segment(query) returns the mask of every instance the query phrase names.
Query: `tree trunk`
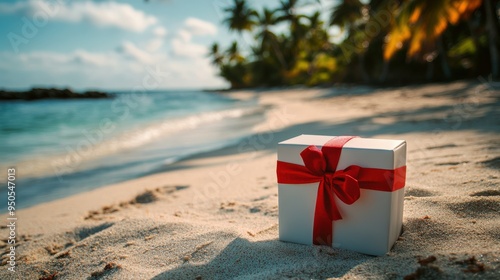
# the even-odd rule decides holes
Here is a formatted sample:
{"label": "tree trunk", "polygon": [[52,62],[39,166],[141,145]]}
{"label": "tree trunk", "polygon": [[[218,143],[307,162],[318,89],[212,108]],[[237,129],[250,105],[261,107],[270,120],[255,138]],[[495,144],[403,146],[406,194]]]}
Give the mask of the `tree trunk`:
{"label": "tree trunk", "polygon": [[386,81],[388,73],[389,67],[389,61],[384,60],[383,62],[383,66],[382,71],[378,79],[380,83],[384,83]]}
{"label": "tree trunk", "polygon": [[366,73],[365,62],[365,54],[366,53],[362,52],[360,53],[359,54],[358,60],[359,64],[359,67],[362,79],[364,83],[368,83],[370,82],[370,78],[367,72]]}
{"label": "tree trunk", "polygon": [[472,37],[475,49],[474,58],[474,62],[472,68],[474,74],[477,74],[478,72],[479,56],[479,51],[480,47],[479,38],[477,33],[470,19],[468,21],[467,19],[467,24]]}
{"label": "tree trunk", "polygon": [[497,46],[496,47],[498,33],[496,29],[496,24],[494,20],[493,15],[497,13],[492,9],[492,0],[485,0],[485,6],[487,22],[487,28],[489,32],[489,43],[490,55],[492,70],[491,68],[493,78],[499,78],[499,56]]}
{"label": "tree trunk", "polygon": [[448,61],[447,60],[447,55],[443,45],[442,35],[437,40],[437,45],[441,63],[441,67],[444,75],[447,80],[449,80],[453,77],[452,76]]}
{"label": "tree trunk", "polygon": [[286,71],[285,70],[289,68],[288,67],[286,60],[284,58],[283,54],[280,49],[275,40],[272,40],[271,43],[272,48],[282,67],[282,70]]}
{"label": "tree trunk", "polygon": [[427,62],[426,81],[431,81],[433,80],[434,72],[434,60],[433,60],[429,62]]}

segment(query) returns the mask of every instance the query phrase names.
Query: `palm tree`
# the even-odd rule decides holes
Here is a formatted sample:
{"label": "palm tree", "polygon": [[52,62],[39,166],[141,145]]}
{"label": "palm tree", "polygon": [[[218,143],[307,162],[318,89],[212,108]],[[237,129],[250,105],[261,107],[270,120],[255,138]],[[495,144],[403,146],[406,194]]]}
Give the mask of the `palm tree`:
{"label": "palm tree", "polygon": [[270,45],[277,40],[276,35],[272,32],[270,28],[278,22],[275,11],[264,7],[262,14],[258,15],[258,25],[260,29],[260,33],[257,33],[256,38],[260,38],[261,42],[261,49],[266,49]]}
{"label": "palm tree", "polygon": [[213,43],[211,47],[210,46],[210,51],[208,55],[210,57],[212,57],[212,59],[211,63],[219,67],[223,64],[224,59],[224,55],[220,52],[220,49],[218,43]]}
{"label": "palm tree", "polygon": [[489,42],[490,56],[492,68],[492,74],[493,78],[498,78],[500,73],[499,72],[499,55],[497,47],[498,37],[498,33],[496,24],[493,17],[496,11],[492,7],[492,0],[485,0],[485,7],[487,22],[487,28],[489,32]]}
{"label": "palm tree", "polygon": [[[341,47],[347,47],[357,55],[360,74],[364,82],[369,82],[370,78],[366,70],[365,63],[365,52],[369,45],[369,39],[366,33],[361,30],[368,19],[366,15],[367,7],[359,0],[346,0],[341,2],[333,8],[330,17],[330,25],[338,26],[341,30],[347,32],[347,38]],[[343,55],[346,55],[345,50]]]}
{"label": "palm tree", "polygon": [[239,51],[238,45],[237,41],[233,41],[231,45],[226,51],[226,53],[228,57],[229,62],[241,63],[244,62],[245,58],[243,57]]}
{"label": "palm tree", "polygon": [[280,0],[280,6],[274,11],[279,15],[277,18],[277,22],[288,22],[289,24],[290,36],[283,41],[281,50],[286,58],[288,70],[293,67],[297,59],[298,51],[298,43],[300,39],[297,31],[299,23],[299,17],[296,13],[297,6],[300,0]]}
{"label": "palm tree", "polygon": [[297,9],[311,3],[311,1],[289,0],[280,0],[280,4],[278,8],[274,11],[278,13],[277,22],[288,22],[289,24],[290,36],[283,42],[287,49],[282,49],[283,52],[288,54],[283,55],[289,59],[288,68],[292,68],[297,60],[299,53],[300,49],[299,45],[304,42],[304,38],[307,33],[307,26],[301,24],[300,19],[307,17],[297,13]]}
{"label": "palm tree", "polygon": [[329,35],[325,28],[325,23],[321,18],[321,11],[317,11],[306,18],[309,20],[307,27],[308,29],[306,51],[308,54],[307,60],[309,64],[307,85],[311,85],[329,83],[333,82],[333,78],[336,74],[337,66],[337,59],[331,55],[331,50],[333,49],[333,45],[329,41]]}
{"label": "palm tree", "polygon": [[289,21],[292,27],[297,21],[298,19],[296,12],[297,7],[299,2],[299,0],[280,0],[280,4],[278,8],[277,7],[276,12],[278,12],[282,15],[277,19],[280,21]]}
{"label": "palm tree", "polygon": [[341,2],[333,8],[330,17],[330,24],[331,26],[335,25],[339,27],[343,30],[347,29],[347,32],[351,32],[354,28],[356,24],[362,17],[362,9],[364,5],[358,0],[346,0]]}
{"label": "palm tree", "polygon": [[[376,66],[382,63],[381,69],[378,69],[378,82],[383,83],[386,81],[389,71],[389,61],[384,59],[382,54],[381,57],[378,53],[382,48],[384,43],[383,43],[390,29],[390,23],[393,16],[398,5],[398,1],[392,0],[370,0],[367,6],[369,19],[367,21],[365,28],[370,29],[371,26],[375,26],[380,29],[377,34],[370,33],[370,36],[366,36],[365,41],[368,41],[370,46],[374,47],[366,52],[373,51],[377,52],[377,56],[380,60],[373,64]],[[366,11],[364,16],[366,17]]]}
{"label": "palm tree", "polygon": [[447,78],[451,78],[451,73],[447,61],[446,53],[442,39],[442,34],[447,28],[449,24],[455,24],[461,19],[467,16],[481,5],[481,0],[436,0],[432,1],[418,0],[412,0],[405,3],[400,7],[392,28],[386,45],[384,51],[384,59],[389,60],[393,55],[404,43],[408,42],[407,58],[422,58],[429,57],[428,62],[432,64],[433,60],[429,54],[436,50],[441,57],[441,65],[444,73]]}
{"label": "palm tree", "polygon": [[287,64],[279,47],[278,42],[278,37],[271,31],[271,27],[275,25],[278,21],[275,10],[271,10],[265,7],[262,13],[263,14],[259,14],[258,21],[258,25],[260,29],[256,36],[257,39],[260,39],[260,47],[254,52],[260,55],[262,60],[264,55],[269,54],[273,54],[278,60],[281,65],[285,68]]}
{"label": "palm tree", "polygon": [[325,52],[331,49],[331,44],[329,41],[329,36],[327,32],[324,27],[324,23],[321,19],[321,11],[317,11],[311,15],[307,17],[309,24],[307,25],[308,33],[307,37],[308,45],[308,52],[313,56],[317,55],[318,53]]}
{"label": "palm tree", "polygon": [[229,30],[238,31],[236,32],[241,33],[244,31],[251,31],[256,23],[255,19],[257,15],[256,11],[249,6],[245,0],[234,0],[233,6],[223,9],[227,13],[227,17],[223,21],[229,28]]}
{"label": "palm tree", "polygon": [[245,62],[245,58],[240,54],[238,44],[236,41],[233,41],[229,48],[225,52],[226,57],[225,59],[225,63],[221,64],[220,69],[219,75],[223,77],[231,83],[231,88],[240,88],[245,87],[249,85],[249,77],[247,69],[248,68]]}

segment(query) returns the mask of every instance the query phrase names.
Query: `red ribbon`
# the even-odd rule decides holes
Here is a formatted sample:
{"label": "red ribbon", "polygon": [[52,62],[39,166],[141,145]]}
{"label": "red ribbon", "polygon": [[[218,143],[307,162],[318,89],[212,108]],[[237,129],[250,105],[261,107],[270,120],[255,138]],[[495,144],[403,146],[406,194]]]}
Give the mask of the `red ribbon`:
{"label": "red ribbon", "polygon": [[349,205],[358,200],[360,196],[360,188],[367,189],[392,192],[404,187],[406,174],[406,165],[392,170],[369,168],[364,168],[356,165],[352,165],[343,170],[336,170],[343,146],[356,136],[343,136],[333,138],[324,145],[321,150],[312,145],[303,150],[300,154],[305,166],[279,161],[277,163],[277,173],[278,183],[289,184],[303,184],[319,182],[314,218],[313,239],[313,243],[317,245],[332,245],[332,221],[343,219],[335,202],[335,194],[340,200]]}

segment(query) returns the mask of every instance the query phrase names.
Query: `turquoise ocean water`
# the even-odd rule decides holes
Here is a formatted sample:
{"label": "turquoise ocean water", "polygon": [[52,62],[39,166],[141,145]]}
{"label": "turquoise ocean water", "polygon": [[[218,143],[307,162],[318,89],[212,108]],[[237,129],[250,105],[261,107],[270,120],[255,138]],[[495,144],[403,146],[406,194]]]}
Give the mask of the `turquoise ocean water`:
{"label": "turquoise ocean water", "polygon": [[[128,92],[116,92],[116,97],[112,99],[17,101],[0,102],[0,172],[6,173],[8,167],[16,167],[17,173],[16,202],[22,208],[49,201],[114,183],[162,171],[172,164],[184,158],[233,144],[250,134],[253,126],[264,120],[265,111],[253,100],[242,101],[232,99],[224,95],[194,90],[184,91],[159,91],[136,94]],[[1,201],[6,201],[6,190],[0,194]]]}

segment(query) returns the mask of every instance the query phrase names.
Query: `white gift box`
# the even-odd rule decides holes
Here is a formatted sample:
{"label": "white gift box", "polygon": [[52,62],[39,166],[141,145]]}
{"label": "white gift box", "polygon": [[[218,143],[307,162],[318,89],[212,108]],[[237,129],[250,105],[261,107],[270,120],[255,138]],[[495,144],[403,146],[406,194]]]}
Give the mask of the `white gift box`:
{"label": "white gift box", "polygon": [[[335,202],[342,216],[342,220],[337,220],[332,223],[333,231],[332,246],[351,250],[371,255],[383,255],[387,253],[400,235],[402,225],[404,194],[404,186],[394,191],[381,191],[361,188],[359,199],[350,205],[344,203],[335,196]],[[311,245],[313,244],[313,229],[316,201],[319,182],[304,184],[278,184],[279,198],[279,239],[283,241]],[[406,166],[406,142],[402,140],[390,140],[359,138],[353,138],[343,146],[336,170],[342,170],[353,164],[365,168],[371,168],[391,170]],[[320,149],[335,136],[301,135],[278,143],[278,161],[300,165],[304,165],[300,153],[312,144]]]}

